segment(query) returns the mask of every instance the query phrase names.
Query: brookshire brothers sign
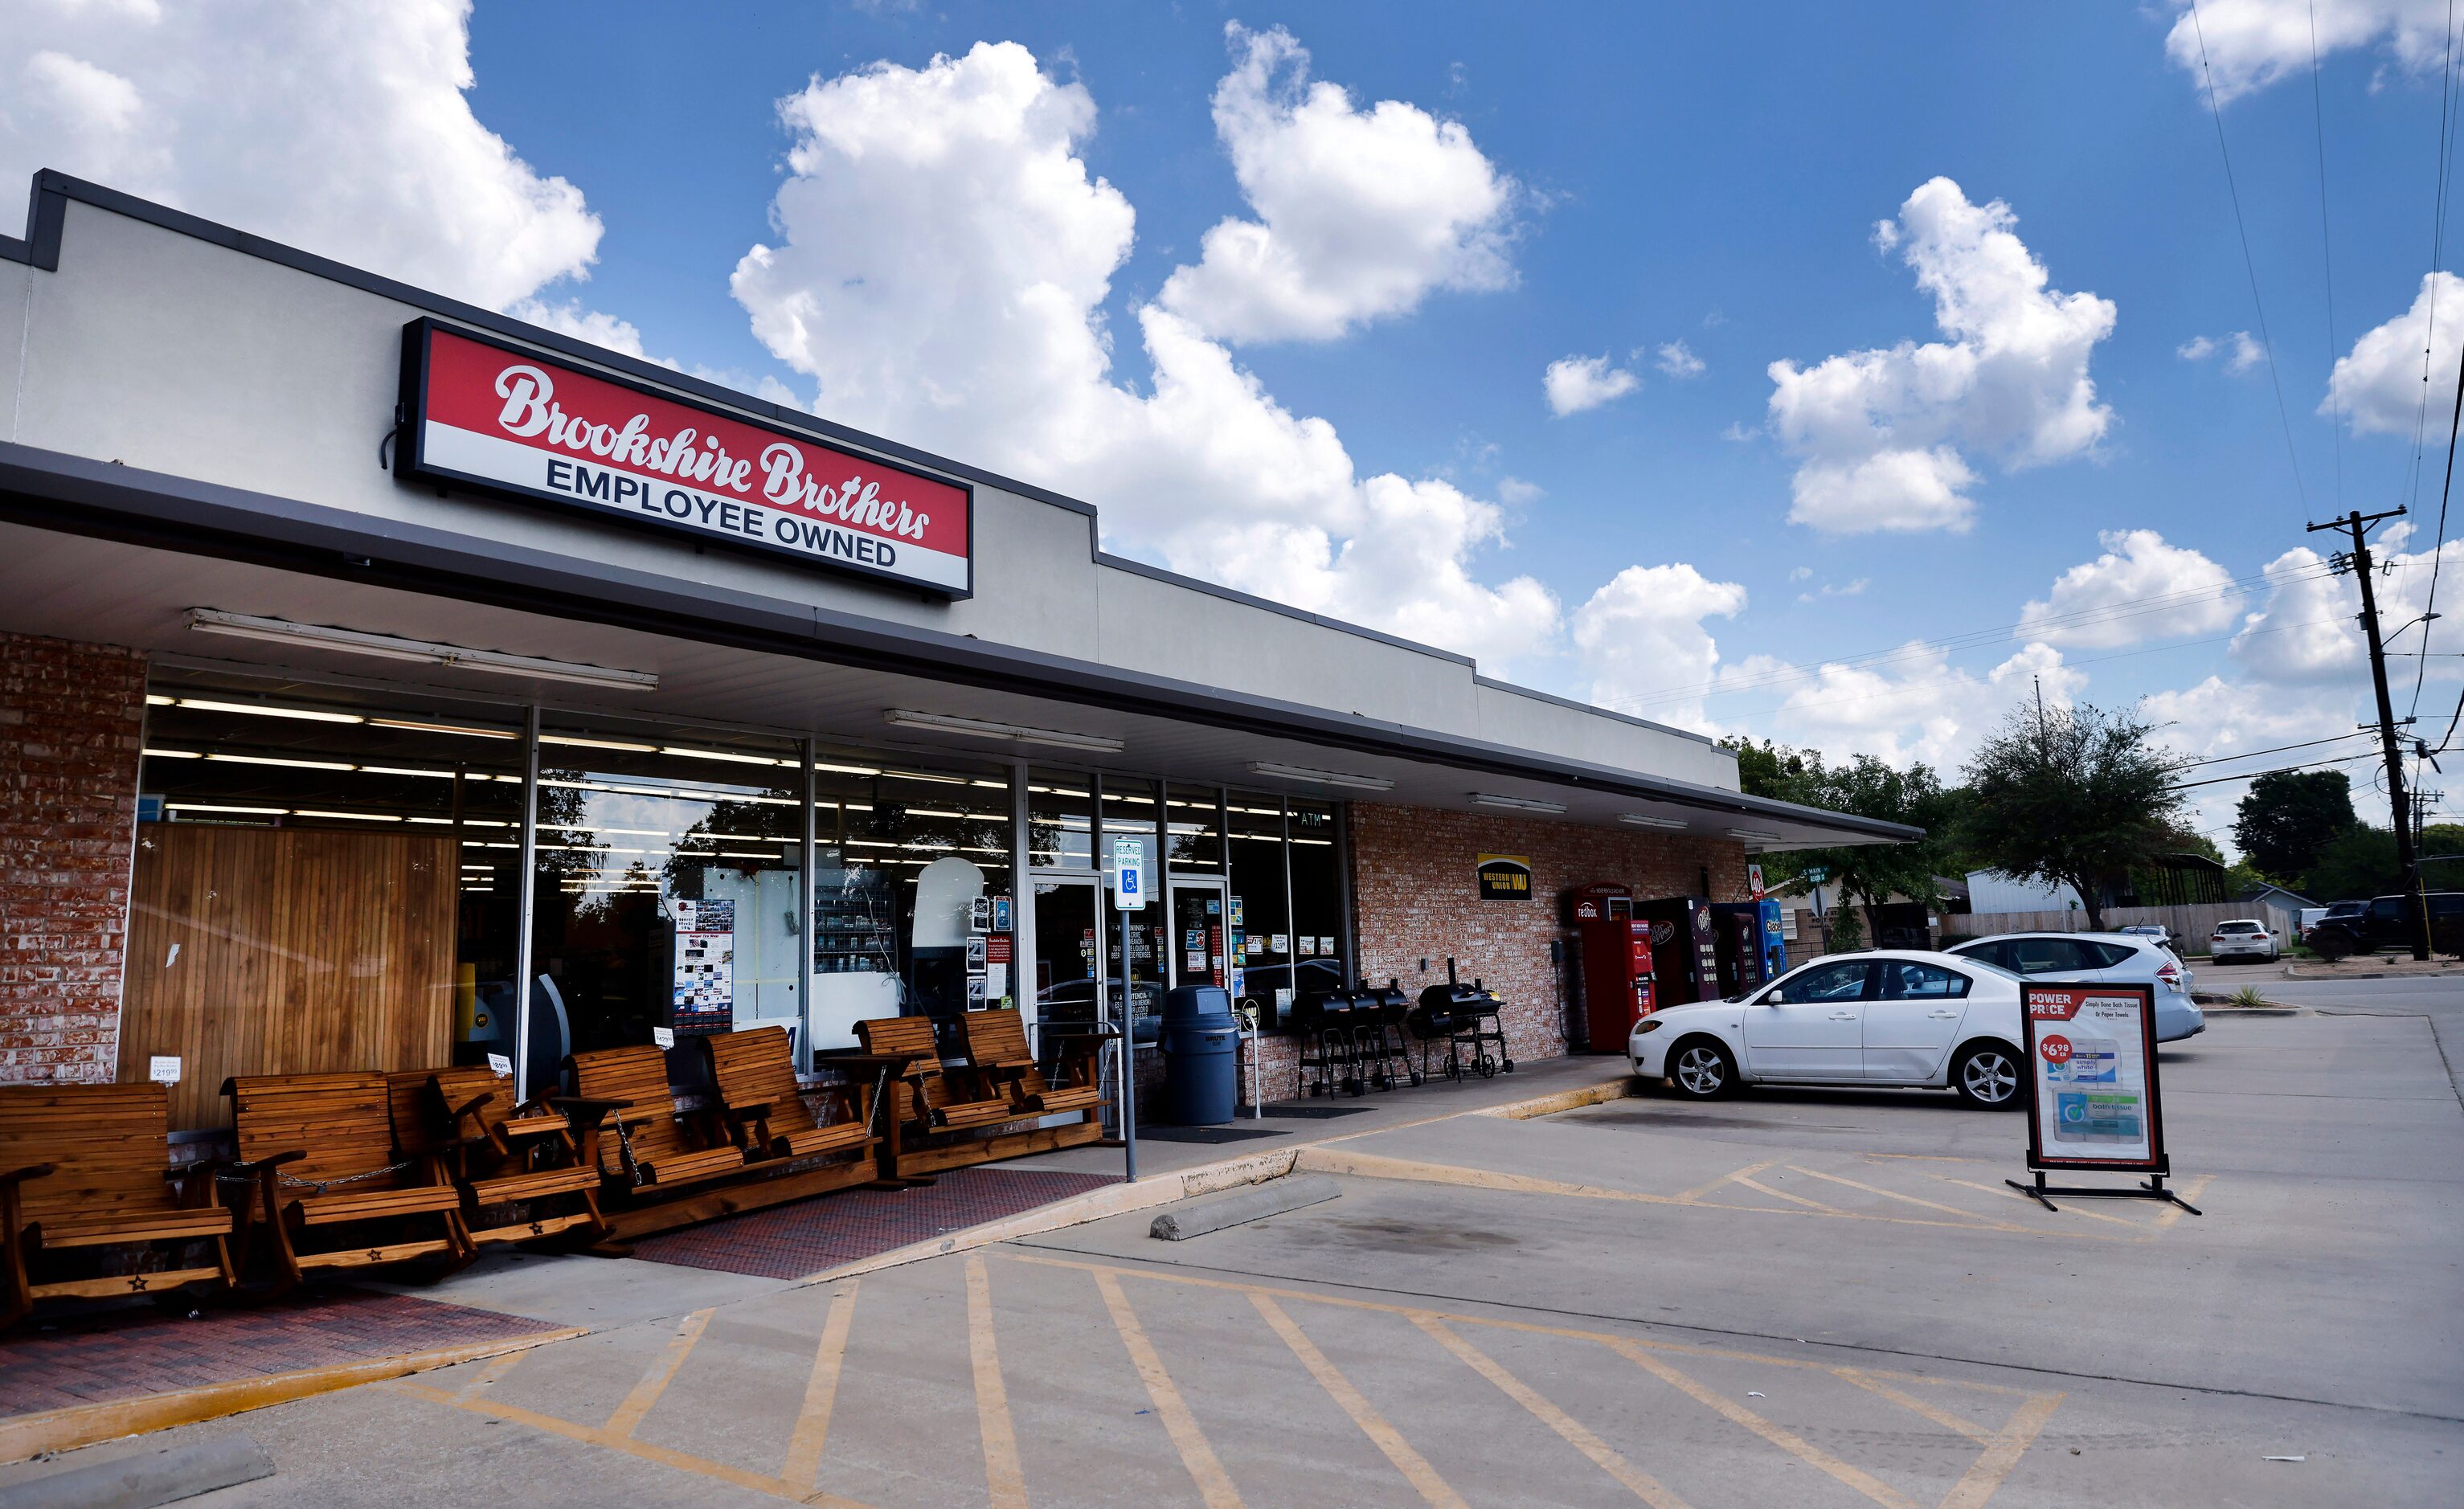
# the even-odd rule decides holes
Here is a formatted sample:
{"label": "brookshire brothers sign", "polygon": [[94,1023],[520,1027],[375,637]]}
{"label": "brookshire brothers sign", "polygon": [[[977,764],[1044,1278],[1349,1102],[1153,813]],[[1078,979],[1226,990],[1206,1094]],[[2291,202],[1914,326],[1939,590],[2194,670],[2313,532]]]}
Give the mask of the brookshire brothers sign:
{"label": "brookshire brothers sign", "polygon": [[968,487],[831,446],[422,319],[406,327],[397,473],[554,504],[957,598],[972,593],[972,492]]}

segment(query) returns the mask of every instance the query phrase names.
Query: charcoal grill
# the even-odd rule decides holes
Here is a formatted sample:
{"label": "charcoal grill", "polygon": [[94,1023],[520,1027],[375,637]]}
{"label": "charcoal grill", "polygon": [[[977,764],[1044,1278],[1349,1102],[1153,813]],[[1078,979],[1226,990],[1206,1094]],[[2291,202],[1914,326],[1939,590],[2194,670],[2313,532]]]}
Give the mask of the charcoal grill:
{"label": "charcoal grill", "polygon": [[[1422,1075],[1426,1079],[1432,1045],[1437,1039],[1446,1039],[1450,1054],[1441,1072],[1458,1082],[1472,1074],[1485,1078],[1514,1070],[1499,1019],[1504,1002],[1478,978],[1466,985],[1459,981],[1455,958],[1447,958],[1447,983],[1424,988],[1407,1020],[1412,1033],[1421,1040]],[[1471,1050],[1468,1063],[1463,1057],[1465,1048]]]}
{"label": "charcoal grill", "polygon": [[1405,1082],[1417,1086],[1423,1082],[1423,1073],[1413,1066],[1403,1028],[1412,1008],[1412,998],[1399,988],[1399,980],[1391,978],[1386,988],[1372,988],[1364,978],[1354,991],[1353,1032],[1356,1062],[1374,1089],[1386,1090]]}
{"label": "charcoal grill", "polygon": [[1297,1066],[1296,1093],[1313,1096],[1345,1093],[1359,1097],[1368,1088],[1360,1073],[1359,1046],[1353,1029],[1355,1018],[1355,993],[1346,988],[1305,995],[1294,1001],[1291,1020],[1300,1039]]}

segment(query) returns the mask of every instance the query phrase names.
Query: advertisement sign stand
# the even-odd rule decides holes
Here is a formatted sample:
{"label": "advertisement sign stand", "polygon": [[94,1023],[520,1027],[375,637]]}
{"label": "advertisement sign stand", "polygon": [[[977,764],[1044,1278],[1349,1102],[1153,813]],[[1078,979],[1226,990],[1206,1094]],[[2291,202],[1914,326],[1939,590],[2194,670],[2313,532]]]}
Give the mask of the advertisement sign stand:
{"label": "advertisement sign stand", "polygon": [[[2165,1201],[2195,1214],[2203,1214],[2164,1183],[2171,1172],[2165,1146],[2154,1018],[2154,987],[2136,983],[2030,981],[2022,987],[2022,1017],[2030,1183],[2006,1178],[2006,1185],[2056,1212],[2051,1196],[2144,1198]],[[2070,1170],[2144,1173],[2145,1182],[2125,1187],[2050,1185],[2046,1174]]]}

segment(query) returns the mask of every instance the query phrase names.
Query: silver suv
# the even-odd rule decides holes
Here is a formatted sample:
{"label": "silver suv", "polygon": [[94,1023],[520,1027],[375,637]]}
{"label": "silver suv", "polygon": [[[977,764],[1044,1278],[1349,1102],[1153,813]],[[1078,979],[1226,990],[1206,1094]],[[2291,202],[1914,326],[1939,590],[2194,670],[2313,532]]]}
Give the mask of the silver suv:
{"label": "silver suv", "polygon": [[2159,1041],[2176,1041],[2205,1031],[2204,1017],[2192,999],[2193,974],[2167,946],[2150,936],[2123,933],[2013,933],[1992,935],[1956,945],[1946,951],[1992,963],[2025,977],[2141,982],[2155,986],[2156,1025]]}

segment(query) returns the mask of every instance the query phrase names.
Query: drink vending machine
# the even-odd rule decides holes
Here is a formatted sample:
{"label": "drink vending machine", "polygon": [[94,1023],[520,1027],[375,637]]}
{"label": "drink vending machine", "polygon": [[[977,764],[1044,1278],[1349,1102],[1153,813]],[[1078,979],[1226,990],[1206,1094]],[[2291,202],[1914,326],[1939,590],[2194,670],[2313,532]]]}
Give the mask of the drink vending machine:
{"label": "drink vending machine", "polygon": [[1633,903],[1636,920],[1648,923],[1656,965],[1657,1002],[1661,1007],[1720,998],[1716,932],[1710,902],[1698,897],[1677,897]]}
{"label": "drink vending machine", "polygon": [[1779,902],[1767,899],[1738,903],[1711,904],[1717,950],[1719,994],[1723,996],[1740,995],[1762,987],[1788,970]]}
{"label": "drink vending machine", "polygon": [[1622,1052],[1635,1023],[1657,1008],[1655,962],[1649,922],[1636,918],[1630,888],[1613,882],[1582,886],[1570,893],[1572,919],[1578,935],[1581,991],[1587,1024],[1587,1043],[1593,1051]]}

